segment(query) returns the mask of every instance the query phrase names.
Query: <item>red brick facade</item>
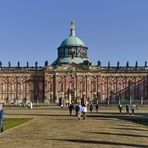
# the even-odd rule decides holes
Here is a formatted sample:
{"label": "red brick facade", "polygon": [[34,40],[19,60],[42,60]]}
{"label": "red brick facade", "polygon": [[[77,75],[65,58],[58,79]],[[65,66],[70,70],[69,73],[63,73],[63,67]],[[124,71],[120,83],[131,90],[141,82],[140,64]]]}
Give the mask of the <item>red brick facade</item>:
{"label": "red brick facade", "polygon": [[138,67],[137,69],[131,68],[126,69],[125,67],[118,70],[114,67],[110,69],[104,67],[102,68],[97,66],[86,66],[73,63],[55,67],[49,66],[38,68],[33,67],[31,68],[10,68],[12,67],[6,68],[2,67],[0,73],[0,96],[1,100],[5,102],[7,101],[12,102],[14,101],[21,102],[25,99],[26,101],[52,102],[58,101],[60,99],[67,101],[75,100],[83,98],[88,98],[89,100],[98,99],[103,102],[107,98],[117,101],[120,97],[121,100],[126,100],[133,99],[138,100],[142,99],[147,100],[148,98],[148,71],[147,67]]}

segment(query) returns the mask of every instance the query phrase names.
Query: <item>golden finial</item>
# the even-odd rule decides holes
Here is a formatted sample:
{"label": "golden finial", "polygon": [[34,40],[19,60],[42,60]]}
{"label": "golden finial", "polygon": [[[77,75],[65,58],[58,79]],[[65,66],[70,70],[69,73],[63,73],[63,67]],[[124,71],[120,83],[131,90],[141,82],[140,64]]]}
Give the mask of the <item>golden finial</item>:
{"label": "golden finial", "polygon": [[74,18],[71,23],[71,29],[75,29]]}

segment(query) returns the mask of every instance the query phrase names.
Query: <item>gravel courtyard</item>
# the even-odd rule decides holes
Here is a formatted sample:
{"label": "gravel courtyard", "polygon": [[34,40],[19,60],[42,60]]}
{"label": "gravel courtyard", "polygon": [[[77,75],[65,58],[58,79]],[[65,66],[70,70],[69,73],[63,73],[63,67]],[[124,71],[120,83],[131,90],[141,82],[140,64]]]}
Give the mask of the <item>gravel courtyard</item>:
{"label": "gravel courtyard", "polygon": [[109,108],[105,107],[100,108],[99,113],[88,113],[88,117],[84,120],[78,120],[76,116],[70,116],[67,108],[62,109],[57,106],[52,105],[50,106],[46,106],[34,107],[32,111],[26,108],[21,108],[13,107],[4,109],[5,114],[4,115],[5,118],[33,118],[25,123],[1,133],[0,134],[0,148],[52,148],[52,147],[56,148],[60,147],[61,148],[81,148],[85,147],[89,148],[108,147],[133,147],[148,148],[148,126],[146,126],[125,120],[123,119],[138,118],[142,118],[147,119],[148,117],[147,115],[148,111],[147,107],[138,109],[136,112],[138,114],[134,116],[119,115],[116,108],[110,107]]}

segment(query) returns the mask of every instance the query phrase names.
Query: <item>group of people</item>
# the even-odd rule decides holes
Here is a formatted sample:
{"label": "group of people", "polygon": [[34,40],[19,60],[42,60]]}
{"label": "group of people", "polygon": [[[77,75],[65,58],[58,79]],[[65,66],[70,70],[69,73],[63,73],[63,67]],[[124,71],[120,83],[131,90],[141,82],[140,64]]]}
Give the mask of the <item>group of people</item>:
{"label": "group of people", "polygon": [[[130,110],[131,108],[131,112],[133,116],[136,108],[137,108],[136,104],[132,104],[131,106],[128,104],[127,103],[125,107],[126,109],[126,114],[129,115],[130,114]],[[122,104],[119,104],[118,107],[119,113],[122,114],[123,107]]]}
{"label": "group of people", "polygon": [[[83,118],[83,120],[85,120],[87,112],[87,105],[83,105],[85,104],[81,105],[81,103],[78,103],[74,105],[73,104],[69,104],[69,112],[71,117],[72,113],[72,112],[75,108],[75,113],[77,117],[78,115],[78,119],[81,119],[81,114]],[[90,112],[93,112],[93,105],[94,104],[90,103],[89,108]],[[97,104],[95,105],[96,111],[97,112],[98,112],[99,106],[99,104]]]}
{"label": "group of people", "polygon": [[[87,109],[87,105],[81,105],[81,103],[76,103],[78,104],[73,105],[75,104],[69,104],[69,110],[70,116],[72,115],[72,111],[75,110],[75,113],[78,118],[78,119],[82,119],[81,118],[82,115],[84,121],[86,119]],[[131,110],[131,114],[134,115],[135,111],[136,108],[137,110],[137,105],[135,104],[131,104],[133,105],[126,104],[125,108],[126,110],[126,115],[129,115],[130,114],[130,110]],[[118,107],[119,113],[122,114],[123,108],[122,104],[119,104]],[[93,103],[90,103],[89,106],[89,110],[91,114],[93,111]],[[97,102],[95,105],[96,112],[100,111],[99,110],[99,105]]]}
{"label": "group of people", "polygon": [[86,118],[87,110],[87,106],[85,105],[82,106],[80,103],[77,103],[75,106],[72,104],[69,105],[69,112],[71,117],[73,109],[75,109],[75,113],[77,117],[78,116],[79,121],[81,118],[81,114],[82,116],[84,121]]}

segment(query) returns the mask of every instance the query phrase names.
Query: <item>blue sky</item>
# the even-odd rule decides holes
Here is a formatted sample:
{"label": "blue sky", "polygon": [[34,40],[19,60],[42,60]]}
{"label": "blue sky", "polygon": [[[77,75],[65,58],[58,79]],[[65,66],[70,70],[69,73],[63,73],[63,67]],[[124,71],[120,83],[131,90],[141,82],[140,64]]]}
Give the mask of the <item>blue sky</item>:
{"label": "blue sky", "polygon": [[126,65],[126,61],[129,61],[130,65],[134,65],[137,60],[139,65],[144,65],[144,60],[148,61],[148,0],[0,0],[0,61],[2,61],[3,65],[8,65],[8,61],[11,61],[12,65],[17,65],[17,61],[20,61],[21,65],[25,65],[28,60],[30,65],[34,65],[34,61],[38,61],[39,65],[43,65],[44,61],[48,60],[50,64],[57,58],[57,48],[65,38],[69,36],[70,23],[73,18],[75,21],[77,36],[81,38],[84,41],[88,48],[88,58],[95,64],[100,59],[103,65],[107,65],[108,61],[110,61],[111,65],[116,65],[117,61],[120,61],[120,65]]}

